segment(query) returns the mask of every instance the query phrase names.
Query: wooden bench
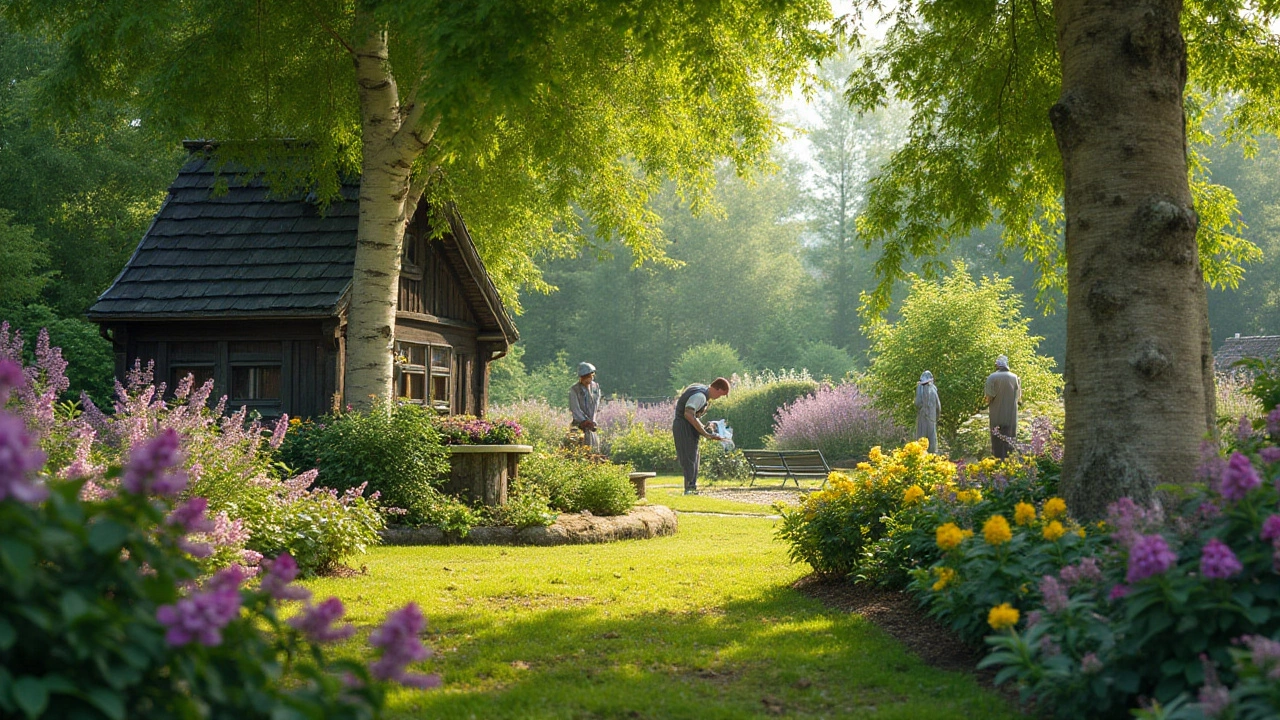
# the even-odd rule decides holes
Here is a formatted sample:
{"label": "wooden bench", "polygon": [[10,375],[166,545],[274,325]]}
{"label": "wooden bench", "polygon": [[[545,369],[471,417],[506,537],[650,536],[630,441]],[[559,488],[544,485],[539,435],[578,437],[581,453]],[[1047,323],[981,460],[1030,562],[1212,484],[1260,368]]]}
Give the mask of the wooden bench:
{"label": "wooden bench", "polygon": [[754,484],[755,479],[761,477],[783,477],[783,488],[789,478],[799,487],[798,478],[821,478],[825,487],[827,477],[831,471],[820,450],[741,450],[752,471],[752,479],[750,485]]}

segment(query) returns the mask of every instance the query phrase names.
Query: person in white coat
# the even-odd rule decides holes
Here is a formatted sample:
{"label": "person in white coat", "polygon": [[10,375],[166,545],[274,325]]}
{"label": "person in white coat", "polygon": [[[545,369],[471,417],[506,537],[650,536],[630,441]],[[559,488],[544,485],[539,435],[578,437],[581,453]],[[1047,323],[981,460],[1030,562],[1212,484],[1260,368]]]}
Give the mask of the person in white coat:
{"label": "person in white coat", "polygon": [[937,433],[937,422],[941,407],[938,393],[932,373],[926,370],[922,374],[917,386],[915,398],[916,418],[915,439],[928,438],[928,451],[932,453],[938,453]]}

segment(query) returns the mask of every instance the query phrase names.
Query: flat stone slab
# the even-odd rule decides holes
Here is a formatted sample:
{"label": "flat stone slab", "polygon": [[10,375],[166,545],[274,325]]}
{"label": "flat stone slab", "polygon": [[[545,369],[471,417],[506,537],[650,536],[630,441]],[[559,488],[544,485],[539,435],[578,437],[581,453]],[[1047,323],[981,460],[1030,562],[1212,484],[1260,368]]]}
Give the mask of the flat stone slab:
{"label": "flat stone slab", "polygon": [[555,545],[600,543],[632,539],[644,539],[675,534],[679,528],[676,515],[669,507],[653,505],[633,507],[626,515],[607,517],[585,513],[560,515],[554,524],[546,527],[476,527],[464,538],[449,536],[436,527],[404,528],[388,528],[382,532],[383,545],[444,545],[449,544],[550,546]]}

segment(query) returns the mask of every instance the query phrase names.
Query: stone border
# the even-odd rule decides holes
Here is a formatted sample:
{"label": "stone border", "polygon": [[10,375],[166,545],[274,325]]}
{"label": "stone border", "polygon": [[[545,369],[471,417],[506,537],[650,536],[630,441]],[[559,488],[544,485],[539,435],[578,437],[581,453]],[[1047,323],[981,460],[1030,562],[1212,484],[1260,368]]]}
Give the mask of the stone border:
{"label": "stone border", "polygon": [[466,544],[479,545],[519,545],[542,546],[600,543],[631,539],[645,539],[676,534],[678,527],[676,515],[669,507],[654,505],[633,507],[626,515],[610,517],[592,515],[588,512],[577,514],[561,514],[552,526],[523,528],[505,527],[476,527],[464,538],[453,537],[434,527],[406,528],[388,528],[382,532],[383,545],[395,546]]}

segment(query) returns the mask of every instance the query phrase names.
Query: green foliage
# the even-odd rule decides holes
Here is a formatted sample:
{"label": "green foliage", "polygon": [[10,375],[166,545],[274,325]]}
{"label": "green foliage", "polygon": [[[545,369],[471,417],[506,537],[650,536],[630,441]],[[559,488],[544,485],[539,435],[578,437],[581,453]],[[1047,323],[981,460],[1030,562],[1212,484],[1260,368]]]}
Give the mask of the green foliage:
{"label": "green foliage", "polygon": [[819,386],[813,380],[786,379],[751,387],[747,389],[736,389],[728,396],[712,402],[703,420],[725,419],[734,432],[734,442],[740,448],[751,449],[764,447],[765,438],[772,433],[776,414],[779,409],[812,392]]}
{"label": "green foliage", "polygon": [[[878,311],[888,308],[893,283],[906,278],[910,258],[926,258],[929,271],[943,270],[936,260],[953,240],[999,219],[1003,227],[1001,255],[1019,254],[1038,265],[1041,291],[1064,287],[1066,266],[1060,236],[1064,219],[1061,161],[1047,112],[1061,96],[1061,71],[1053,27],[1039,6],[1031,12],[1009,13],[997,6],[923,1],[901,3],[894,12],[913,20],[892,23],[882,43],[866,48],[848,82],[848,96],[855,109],[869,112],[894,100],[912,108],[907,143],[891,156],[871,185],[865,212],[857,220],[863,241],[883,243],[876,269],[880,281],[871,302]],[[1201,145],[1207,139],[1198,131],[1204,108],[1219,100],[1229,109],[1226,123],[1234,137],[1275,130],[1274,114],[1264,110],[1276,84],[1274,73],[1240,73],[1238,63],[1275,63],[1277,50],[1264,40],[1277,9],[1259,10],[1244,2],[1185,4],[1182,25],[1187,44],[1187,87],[1197,89],[1188,103],[1188,136]],[[1240,237],[1230,192],[1209,182],[1205,166],[1193,158],[1190,169],[1195,206],[1209,210],[1198,234],[1201,262],[1211,283],[1231,285],[1239,278],[1239,264],[1257,258],[1257,248]],[[857,0],[853,13],[880,5],[874,0]]]}
{"label": "green foliage", "polygon": [[1055,399],[1061,388],[1061,377],[1052,371],[1053,360],[1036,354],[1039,338],[1028,335],[1027,320],[1020,315],[1020,300],[1012,293],[1009,279],[996,276],[974,281],[963,262],[957,262],[949,275],[937,282],[915,277],[895,323],[871,317],[869,330],[874,342],[872,363],[862,384],[875,398],[878,406],[891,413],[899,424],[914,428],[914,393],[922,371],[932,371],[943,406],[938,419],[939,436],[951,441],[963,421],[983,408],[985,378],[993,371],[996,356],[1007,355],[1010,369],[1020,377],[1024,404]]}
{"label": "green foliage", "polygon": [[807,370],[815,379],[831,381],[839,381],[855,369],[854,361],[847,352],[840,348],[825,342],[813,342],[805,344],[801,349],[797,361],[797,366]]}
{"label": "green foliage", "polygon": [[720,481],[738,481],[745,480],[750,477],[750,467],[741,451],[735,449],[730,451],[725,450],[720,442],[703,439],[700,446],[699,480]]}
{"label": "green foliage", "polygon": [[43,269],[48,261],[47,249],[42,239],[36,239],[33,226],[14,224],[14,212],[0,208],[0,266],[7,270],[0,277],[0,307],[9,307],[34,300],[51,278],[51,273]]}
{"label": "green foliage", "polygon": [[1263,359],[1253,358],[1245,358],[1235,363],[1255,373],[1247,393],[1259,401],[1264,412],[1269,413],[1280,404],[1280,359],[1272,358]]}
{"label": "green foliage", "polygon": [[408,511],[403,520],[410,524],[427,523],[431,489],[448,475],[449,465],[435,422],[435,412],[413,404],[392,404],[382,403],[366,412],[351,412],[306,421],[289,431],[278,452],[278,459],[292,469],[315,468],[319,470],[318,484],[341,491],[367,484],[369,492],[380,492],[383,504]]}
{"label": "green foliage", "polygon": [[712,341],[690,347],[682,353],[673,364],[671,370],[672,386],[677,394],[689,385],[695,383],[708,384],[718,377],[728,377],[744,369],[736,350],[726,343]]}
{"label": "green foliage", "polygon": [[740,0],[715,5],[567,6],[550,3],[488,3],[480,9],[451,2],[398,0],[353,8],[289,1],[259,13],[212,0],[202,0],[178,13],[154,4],[117,8],[9,0],[4,15],[24,27],[50,31],[64,38],[52,71],[41,77],[49,104],[67,111],[83,111],[97,101],[129,98],[151,125],[173,137],[264,138],[286,136],[305,140],[313,162],[301,171],[324,191],[336,192],[336,176],[355,167],[362,150],[361,110],[352,53],[382,32],[389,36],[386,65],[418,138],[425,143],[409,157],[421,179],[430,180],[425,197],[432,208],[454,199],[480,243],[488,271],[510,303],[521,284],[539,285],[535,256],[566,252],[583,213],[594,222],[601,237],[622,239],[643,261],[661,255],[656,219],[645,203],[669,177],[695,205],[705,204],[718,160],[726,157],[742,172],[761,163],[780,130],[769,100],[806,76],[810,59],[829,53],[832,39],[819,25],[830,18],[830,6],[817,0],[782,4]]}
{"label": "green foliage", "polygon": [[557,446],[563,441],[570,426],[571,416],[565,409],[552,406],[541,398],[530,398],[525,400],[503,405],[490,404],[489,416],[499,419],[511,419],[518,423],[523,429],[522,441],[541,448],[548,448]]}
{"label": "green foliage", "polygon": [[626,431],[613,437],[608,448],[609,457],[615,462],[629,464],[641,471],[655,472],[664,474],[681,472],[677,461],[673,434],[669,428],[648,429],[644,424],[637,423],[631,425]]}
{"label": "green foliage", "polygon": [[0,542],[5,560],[0,569],[0,712],[6,717],[152,719],[202,716],[251,717],[297,713],[351,720],[379,715],[387,690],[359,663],[338,661],[285,623],[278,602],[260,588],[235,588],[236,610],[213,644],[171,643],[156,615],[160,607],[178,602],[198,580],[199,569],[183,549],[184,528],[165,522],[169,501],[123,492],[95,503],[80,500],[80,482],[54,483],[50,499],[37,505],[0,500]]}
{"label": "green foliage", "polygon": [[[598,380],[606,396],[616,393],[634,398],[671,395],[671,368],[683,351],[714,338],[738,350],[746,367],[797,367],[799,351],[808,340],[830,340],[817,281],[803,264],[800,187],[803,174],[792,164],[781,162],[779,172],[745,179],[737,177],[729,166],[718,169],[714,200],[723,213],[694,213],[684,206],[674,188],[667,187],[651,206],[662,218],[662,233],[673,241],[663,247],[677,267],[648,263],[636,267],[639,257],[629,252],[605,253],[606,237],[599,237],[579,256],[547,263],[545,279],[559,289],[552,294],[521,297],[526,312],[519,320],[529,366],[549,361],[562,349],[569,350],[572,361],[588,360],[599,368]],[[713,376],[692,378],[704,383]]]}
{"label": "green foliage", "polygon": [[628,478],[629,467],[588,456],[580,449],[568,449],[551,452],[533,452],[523,460],[520,469],[520,476],[526,488],[525,492],[536,493],[546,498],[551,507],[562,512],[580,512],[586,510],[598,515],[618,515],[626,513],[636,501],[635,491]]}
{"label": "green foliage", "polygon": [[28,360],[34,347],[34,341],[41,329],[47,329],[51,345],[61,348],[63,357],[69,364],[66,373],[70,385],[63,395],[66,400],[78,400],[83,391],[98,405],[109,406],[114,396],[114,384],[115,360],[111,343],[100,336],[98,325],[77,317],[59,318],[51,307],[34,304],[27,306],[0,310],[0,321],[9,321],[13,329],[20,330],[27,343]]}

